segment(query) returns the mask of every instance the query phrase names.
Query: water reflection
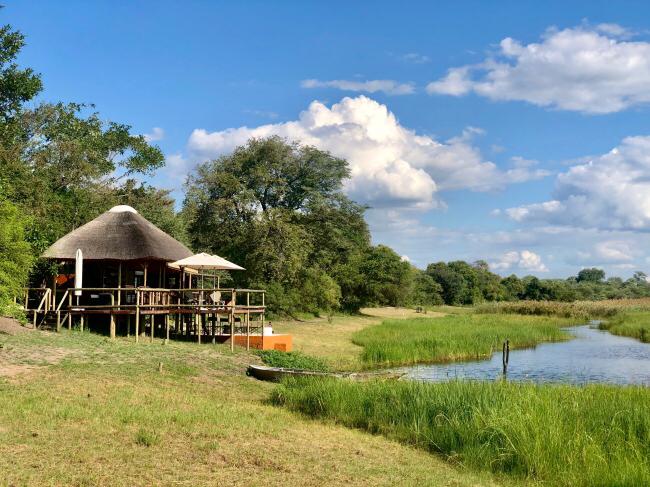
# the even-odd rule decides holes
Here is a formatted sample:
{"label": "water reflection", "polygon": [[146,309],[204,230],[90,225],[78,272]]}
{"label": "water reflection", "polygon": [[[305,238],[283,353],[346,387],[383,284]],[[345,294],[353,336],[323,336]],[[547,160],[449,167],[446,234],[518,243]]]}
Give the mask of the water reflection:
{"label": "water reflection", "polygon": [[[628,338],[614,335],[589,326],[579,326],[566,329],[577,338],[566,342],[541,344],[532,349],[511,350],[508,371],[508,379],[538,382],[557,382],[577,384],[596,383],[635,384],[650,385],[650,345]],[[438,381],[456,378],[490,380],[502,377],[502,357],[500,352],[494,354],[490,360],[434,365],[423,365],[401,369],[408,378],[427,381]]]}

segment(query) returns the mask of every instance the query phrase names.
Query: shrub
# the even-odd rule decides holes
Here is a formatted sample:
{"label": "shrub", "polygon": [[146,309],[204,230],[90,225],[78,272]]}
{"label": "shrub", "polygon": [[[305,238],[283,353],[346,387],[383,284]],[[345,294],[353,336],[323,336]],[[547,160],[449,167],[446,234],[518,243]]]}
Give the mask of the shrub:
{"label": "shrub", "polygon": [[258,353],[264,363],[269,366],[303,370],[326,371],[328,370],[328,366],[320,359],[303,354],[299,352],[284,352],[276,350],[266,350],[258,352]]}

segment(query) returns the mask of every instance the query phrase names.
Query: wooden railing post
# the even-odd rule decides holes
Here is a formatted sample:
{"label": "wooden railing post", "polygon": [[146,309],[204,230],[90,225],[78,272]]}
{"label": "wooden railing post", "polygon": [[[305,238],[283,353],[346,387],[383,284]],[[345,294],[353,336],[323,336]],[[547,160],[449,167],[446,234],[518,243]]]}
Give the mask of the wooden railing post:
{"label": "wooden railing post", "polygon": [[235,325],[235,319],[236,297],[236,291],[232,288],[232,295],[230,315],[231,327],[230,326],[231,338],[231,351],[234,351],[234,339],[235,335],[234,331]]}

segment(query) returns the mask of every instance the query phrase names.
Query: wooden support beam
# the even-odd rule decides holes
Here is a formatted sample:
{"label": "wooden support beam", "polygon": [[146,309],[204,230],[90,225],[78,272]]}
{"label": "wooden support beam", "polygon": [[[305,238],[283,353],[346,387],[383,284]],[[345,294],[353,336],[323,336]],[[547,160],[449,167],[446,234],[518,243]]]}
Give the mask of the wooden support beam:
{"label": "wooden support beam", "polygon": [[169,314],[165,314],[164,316],[166,332],[166,342],[168,342],[170,338],[170,331],[169,318]]}
{"label": "wooden support beam", "polygon": [[236,292],[233,288],[232,293],[231,307],[230,314],[231,326],[230,330],[231,334],[231,351],[234,351],[234,337],[235,319],[236,297]]}
{"label": "wooden support beam", "polygon": [[110,321],[110,337],[113,341],[114,340],[116,336],[116,327],[114,311],[115,299],[113,294],[111,294],[111,300]]}
{"label": "wooden support beam", "polygon": [[140,313],[140,291],[136,289],[136,305],[135,326],[135,342],[138,343],[139,341],[139,335]]}
{"label": "wooden support beam", "polygon": [[247,292],[247,296],[246,300],[247,302],[246,323],[247,336],[246,347],[247,351],[250,350],[250,310],[249,312],[250,304],[250,292]]}

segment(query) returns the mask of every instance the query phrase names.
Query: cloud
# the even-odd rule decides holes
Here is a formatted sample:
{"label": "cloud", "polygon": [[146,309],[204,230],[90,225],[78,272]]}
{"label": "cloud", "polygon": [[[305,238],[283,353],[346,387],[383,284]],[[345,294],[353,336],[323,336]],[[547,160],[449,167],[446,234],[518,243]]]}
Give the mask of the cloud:
{"label": "cloud", "polygon": [[650,136],[626,137],[620,144],[609,152],[586,160],[571,167],[557,176],[553,200],[506,209],[505,213],[512,219],[519,222],[532,221],[588,228],[631,230],[645,232],[650,231]]}
{"label": "cloud", "polygon": [[165,133],[163,129],[159,127],[153,127],[151,131],[151,133],[148,133],[143,135],[146,141],[150,143],[151,142],[159,141],[163,139],[164,139]]}
{"label": "cloud", "polygon": [[414,64],[425,64],[431,62],[431,60],[428,56],[417,53],[407,53],[401,57],[403,61]]}
{"label": "cloud", "polygon": [[325,81],[314,79],[308,79],[301,82],[301,88],[333,88],[345,91],[373,93],[382,92],[388,95],[409,95],[415,93],[415,87],[413,83],[402,83],[392,80],[369,80],[365,81],[343,80],[333,80]]}
{"label": "cloud", "polygon": [[279,116],[279,114],[275,112],[271,111],[257,110],[250,110],[248,109],[243,111],[244,113],[252,115],[257,117],[264,118],[273,119],[277,119]]}
{"label": "cloud", "polygon": [[481,131],[470,127],[460,136],[445,142],[440,142],[427,135],[421,135],[402,125],[386,106],[364,96],[345,98],[329,107],[315,100],[295,121],[263,125],[254,128],[242,127],[213,132],[196,128],[189,137],[186,172],[194,164],[231,151],[237,146],[245,144],[251,137],[264,137],[276,135],[317,147],[350,161],[351,177],[345,184],[346,191],[355,200],[378,207],[429,208],[444,206],[438,196],[439,191],[462,189],[483,191],[503,188],[507,184],[540,177],[539,172],[524,168],[502,171],[492,162],[484,160],[478,150],[471,145],[471,138]]}
{"label": "cloud", "polygon": [[650,101],[650,42],[625,40],[633,34],[617,24],[600,24],[594,27],[586,25],[562,30],[548,29],[538,43],[523,44],[513,38],[506,38],[501,41],[497,52],[482,63],[451,68],[444,77],[427,85],[427,93],[459,96],[473,93],[495,100],[515,100],[524,101],[540,106],[596,114],[618,112]]}
{"label": "cloud", "polygon": [[509,271],[515,268],[521,270],[535,272],[548,272],[549,269],[546,266],[539,255],[529,250],[523,250],[519,251],[510,251],[505,253],[495,262],[489,264],[492,269],[496,271]]}
{"label": "cloud", "polygon": [[592,262],[597,262],[602,264],[607,263],[617,263],[633,261],[637,252],[635,251],[630,243],[622,240],[616,240],[612,241],[607,241],[599,242],[594,245],[594,251],[591,257]]}

